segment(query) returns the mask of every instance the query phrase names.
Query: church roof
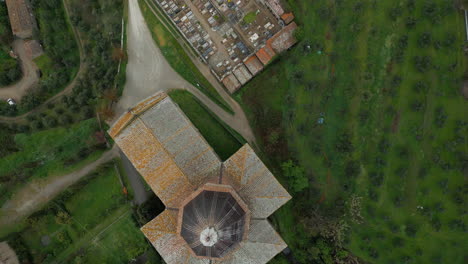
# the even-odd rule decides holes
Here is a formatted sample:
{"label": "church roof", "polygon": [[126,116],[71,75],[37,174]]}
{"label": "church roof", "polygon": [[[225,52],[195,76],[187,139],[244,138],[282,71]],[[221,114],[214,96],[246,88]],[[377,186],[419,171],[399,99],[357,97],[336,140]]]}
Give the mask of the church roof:
{"label": "church roof", "polygon": [[[165,93],[159,93],[140,103],[121,117],[108,132],[168,209],[141,228],[142,231],[168,264],[179,263],[266,263],[287,246],[265,219],[291,198],[248,144],[244,145],[240,150],[223,163],[178,106]],[[215,243],[219,240],[224,241],[222,245]],[[198,242],[206,239],[202,246]]]}

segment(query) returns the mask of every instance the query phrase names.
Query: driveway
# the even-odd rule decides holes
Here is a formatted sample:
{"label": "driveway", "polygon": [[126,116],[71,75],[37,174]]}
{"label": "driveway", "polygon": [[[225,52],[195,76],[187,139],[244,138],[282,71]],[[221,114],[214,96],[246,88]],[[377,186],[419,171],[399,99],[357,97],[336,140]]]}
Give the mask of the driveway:
{"label": "driveway", "polygon": [[12,98],[18,101],[27,93],[29,89],[37,84],[39,80],[38,68],[34,62],[33,63],[32,57],[27,55],[24,46],[24,40],[20,39],[16,39],[13,43],[13,49],[20,61],[23,76],[22,76],[21,80],[16,83],[6,87],[0,87],[0,99],[5,100],[9,98]]}
{"label": "driveway", "polygon": [[166,91],[170,89],[180,88],[189,84],[173,70],[165,59],[159,48],[155,44],[138,5],[138,0],[129,0],[129,22],[127,26],[127,47],[128,59],[125,88],[122,96],[116,107],[116,114],[119,116],[140,101],[159,91]]}
{"label": "driveway", "polygon": [[199,90],[189,83],[173,70],[155,43],[144,19],[137,0],[129,0],[129,21],[127,30],[128,56],[128,62],[126,76],[127,80],[123,94],[115,109],[117,117],[119,116],[145,98],[160,91],[167,91],[171,89],[184,89],[189,91],[193,94],[223,121],[230,126],[245,138],[251,144],[255,145],[255,138],[250,127],[247,119],[242,109],[239,105],[222,87],[210,72],[207,66],[201,63],[197,58],[191,57],[192,60],[225,101],[230,105],[234,112],[234,115],[229,114],[220,107]]}

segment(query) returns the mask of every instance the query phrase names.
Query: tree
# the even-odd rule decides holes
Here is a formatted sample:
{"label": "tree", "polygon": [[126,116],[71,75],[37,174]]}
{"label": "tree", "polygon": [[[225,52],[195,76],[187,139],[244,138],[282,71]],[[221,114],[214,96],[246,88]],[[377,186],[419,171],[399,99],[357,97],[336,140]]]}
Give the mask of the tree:
{"label": "tree", "polygon": [[427,56],[415,56],[414,59],[414,64],[416,69],[420,72],[425,72],[429,70],[432,66],[432,61],[431,57]]}
{"label": "tree", "polygon": [[72,219],[71,220],[71,216],[68,213],[64,211],[59,211],[55,217],[56,222],[59,224],[70,224]]}
{"label": "tree", "polygon": [[428,32],[424,32],[426,33],[422,33],[418,38],[418,45],[420,48],[424,48],[429,46],[430,45],[432,41],[432,37],[430,33]]}
{"label": "tree", "polygon": [[309,184],[307,176],[305,174],[305,170],[301,167],[296,165],[293,161],[289,160],[289,161],[282,163],[281,166],[283,174],[288,180],[289,185],[293,192],[297,193],[307,188],[308,188]]}

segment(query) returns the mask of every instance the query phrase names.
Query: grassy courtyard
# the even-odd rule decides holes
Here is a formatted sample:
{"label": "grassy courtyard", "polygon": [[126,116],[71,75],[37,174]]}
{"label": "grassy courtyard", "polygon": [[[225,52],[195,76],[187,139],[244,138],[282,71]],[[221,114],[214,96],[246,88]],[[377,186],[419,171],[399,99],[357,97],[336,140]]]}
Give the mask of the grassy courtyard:
{"label": "grassy courtyard", "polygon": [[6,238],[12,246],[16,249],[21,261],[36,263],[125,263],[139,256],[149,249],[149,246],[133,219],[130,205],[123,194],[116,172],[111,162],[102,166],[82,180],[68,189],[44,208],[27,219],[28,225],[21,231]]}
{"label": "grassy courtyard", "polygon": [[190,92],[182,90],[172,90],[169,94],[171,98],[175,101],[184,112],[190,120],[200,132],[222,160],[226,160],[239,149],[242,147],[241,142],[245,143],[241,136],[239,135],[226,125],[221,123],[219,119],[198,101]]}
{"label": "grassy courtyard", "polygon": [[[265,151],[275,165],[291,159],[304,168],[311,187],[295,196],[296,207],[289,209],[308,232],[308,239],[298,232],[300,243],[293,241],[293,251],[302,261],[324,260],[323,253],[312,252],[307,244],[317,247],[317,238],[327,233],[312,226],[317,217],[315,210],[332,219],[339,218],[344,220],[342,246],[358,257],[373,263],[462,263],[467,256],[463,249],[466,244],[466,184],[468,141],[468,106],[460,91],[463,79],[466,74],[466,61],[463,51],[465,32],[463,14],[451,1],[438,0],[372,1],[287,1],[301,28],[298,34],[301,40],[293,49],[282,56],[236,95],[245,107]],[[360,202],[362,219],[352,220],[346,213],[351,200]]]}

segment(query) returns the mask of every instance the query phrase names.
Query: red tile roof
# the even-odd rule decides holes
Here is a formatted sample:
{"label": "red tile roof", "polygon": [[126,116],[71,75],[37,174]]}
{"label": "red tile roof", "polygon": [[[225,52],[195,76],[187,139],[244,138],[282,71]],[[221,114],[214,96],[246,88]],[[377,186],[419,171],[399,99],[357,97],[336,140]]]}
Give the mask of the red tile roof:
{"label": "red tile roof", "polygon": [[253,55],[247,59],[244,63],[248,69],[252,74],[252,75],[256,75],[258,73],[263,69],[263,65],[255,55]]}
{"label": "red tile roof", "polygon": [[287,24],[288,24],[294,20],[294,16],[292,12],[288,12],[290,13],[283,13],[285,14],[281,15],[281,19]]}

